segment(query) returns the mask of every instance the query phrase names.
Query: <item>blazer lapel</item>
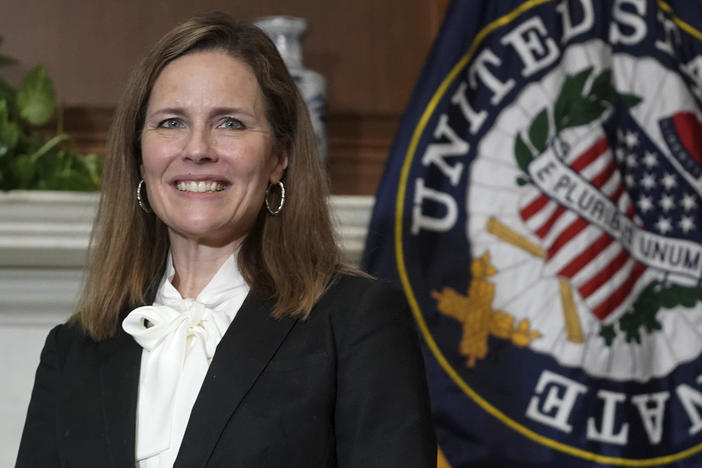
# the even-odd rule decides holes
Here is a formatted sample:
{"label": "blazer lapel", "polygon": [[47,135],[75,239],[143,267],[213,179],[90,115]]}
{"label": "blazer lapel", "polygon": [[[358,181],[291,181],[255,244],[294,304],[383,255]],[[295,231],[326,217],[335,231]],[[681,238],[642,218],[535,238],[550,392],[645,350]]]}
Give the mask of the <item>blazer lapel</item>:
{"label": "blazer lapel", "polygon": [[297,320],[289,318],[277,320],[272,317],[273,302],[257,297],[254,293],[250,293],[245,300],[232,323],[219,344],[193,408],[174,467],[188,467],[205,466],[224,428],[246,394],[286,337]]}
{"label": "blazer lapel", "polygon": [[100,363],[100,374],[101,394],[112,466],[135,466],[135,441],[136,411],[138,386],[142,348],[120,326],[116,336],[99,343]]}

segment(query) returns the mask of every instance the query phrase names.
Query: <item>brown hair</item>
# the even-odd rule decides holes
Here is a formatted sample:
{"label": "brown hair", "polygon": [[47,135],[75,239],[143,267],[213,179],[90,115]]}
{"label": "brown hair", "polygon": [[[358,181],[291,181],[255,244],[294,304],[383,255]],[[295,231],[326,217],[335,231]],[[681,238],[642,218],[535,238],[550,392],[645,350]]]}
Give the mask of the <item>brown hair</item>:
{"label": "brown hair", "polygon": [[284,208],[278,216],[270,216],[262,205],[252,230],[242,244],[238,259],[239,267],[252,290],[275,300],[274,315],[306,317],[340,266],[340,251],[335,241],[327,204],[328,187],[326,176],[320,164],[314,135],[306,106],[274,44],[261,30],[249,24],[236,22],[222,13],[211,13],[185,21],[162,37],[134,71],[116,111],[109,137],[99,206],[93,230],[87,277],[77,311],[72,320],[78,323],[96,340],[113,336],[123,313],[145,303],[156,290],[164,270],[169,246],[166,226],[153,214],[148,214],[139,209],[136,199],[136,187],[139,180],[140,138],[150,92],[162,69],[172,60],[192,52],[213,49],[222,50],[248,65],[256,76],[265,99],[267,119],[273,131],[273,151],[287,151],[289,165],[283,178],[286,195]]}

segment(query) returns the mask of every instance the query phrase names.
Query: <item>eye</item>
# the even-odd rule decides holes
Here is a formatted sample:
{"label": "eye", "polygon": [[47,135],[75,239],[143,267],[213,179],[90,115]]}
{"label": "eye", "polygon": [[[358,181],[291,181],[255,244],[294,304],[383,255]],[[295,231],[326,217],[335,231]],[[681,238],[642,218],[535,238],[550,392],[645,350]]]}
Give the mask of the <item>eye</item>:
{"label": "eye", "polygon": [[243,123],[239,120],[235,118],[229,117],[225,117],[222,121],[219,126],[219,128],[232,129],[244,129],[245,127]]}
{"label": "eye", "polygon": [[159,128],[181,128],[184,126],[182,121],[180,119],[176,118],[169,118],[160,122],[158,125]]}

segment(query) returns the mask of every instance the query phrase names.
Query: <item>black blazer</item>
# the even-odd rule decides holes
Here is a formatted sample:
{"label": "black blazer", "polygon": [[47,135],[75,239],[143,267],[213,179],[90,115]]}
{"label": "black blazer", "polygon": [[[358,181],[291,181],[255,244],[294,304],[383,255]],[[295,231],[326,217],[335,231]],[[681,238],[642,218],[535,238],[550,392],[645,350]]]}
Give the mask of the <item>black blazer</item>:
{"label": "black blazer", "polygon": [[[436,450],[421,354],[413,322],[402,293],[380,282],[342,274],[320,300],[307,320],[271,318],[273,303],[250,293],[218,346],[191,414],[174,467],[363,467],[436,467]],[[51,331],[42,352],[18,456],[17,467],[133,467],[135,463],[135,423],[141,347],[120,328],[116,336],[97,343],[73,325],[60,325]]]}

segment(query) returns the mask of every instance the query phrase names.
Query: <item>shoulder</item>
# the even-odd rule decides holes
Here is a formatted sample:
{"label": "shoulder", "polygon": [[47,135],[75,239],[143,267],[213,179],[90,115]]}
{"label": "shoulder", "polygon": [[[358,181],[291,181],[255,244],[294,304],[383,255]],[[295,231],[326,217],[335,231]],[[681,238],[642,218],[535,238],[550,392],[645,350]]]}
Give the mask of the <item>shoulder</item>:
{"label": "shoulder", "polygon": [[414,329],[413,319],[403,292],[400,288],[385,281],[344,273],[339,273],[318,303],[315,312],[327,314],[335,330],[342,335],[346,329],[362,329],[375,328],[387,326]]}
{"label": "shoulder", "polygon": [[360,307],[371,307],[384,304],[402,306],[406,305],[405,296],[399,288],[387,282],[368,277],[344,273],[338,273],[320,300],[318,305],[333,306],[337,308],[348,309],[346,308],[356,309]]}
{"label": "shoulder", "polygon": [[77,349],[83,349],[89,346],[93,346],[97,343],[91,339],[79,324],[70,321],[56,326],[49,332],[41,355],[51,354],[59,365],[66,361],[66,357]]}
{"label": "shoulder", "polygon": [[50,331],[47,339],[53,339],[60,347],[70,347],[73,345],[80,343],[95,343],[89,336],[80,324],[79,324],[70,320],[69,321],[56,326]]}

